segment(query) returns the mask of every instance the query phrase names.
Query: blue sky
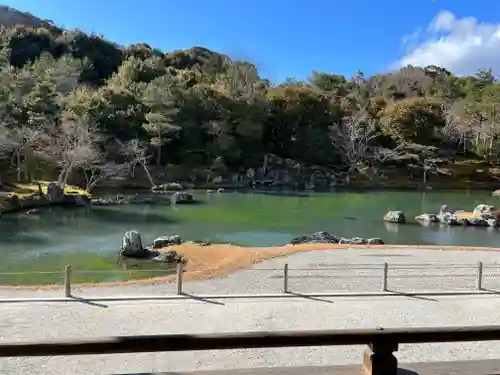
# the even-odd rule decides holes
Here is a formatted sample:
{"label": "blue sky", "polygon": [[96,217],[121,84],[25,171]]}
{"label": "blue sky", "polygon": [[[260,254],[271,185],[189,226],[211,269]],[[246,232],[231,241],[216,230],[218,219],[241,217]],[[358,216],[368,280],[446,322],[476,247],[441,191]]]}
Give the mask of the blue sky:
{"label": "blue sky", "polygon": [[[7,0],[4,4],[52,21],[65,28],[77,28],[103,35],[108,39],[125,45],[138,42],[144,42],[166,51],[186,48],[197,45],[228,54],[234,58],[250,60],[257,65],[262,75],[278,80],[288,77],[305,78],[314,70],[351,75],[360,70],[369,75],[394,68],[400,60],[418,65],[437,62],[461,73],[473,71],[486,61],[478,55],[477,40],[483,40],[480,52],[488,55],[495,69],[500,67],[500,0],[312,0],[141,0]],[[433,32],[428,31],[430,25],[436,26]],[[493,56],[492,47],[499,47]],[[492,26],[484,30],[483,25]]]}

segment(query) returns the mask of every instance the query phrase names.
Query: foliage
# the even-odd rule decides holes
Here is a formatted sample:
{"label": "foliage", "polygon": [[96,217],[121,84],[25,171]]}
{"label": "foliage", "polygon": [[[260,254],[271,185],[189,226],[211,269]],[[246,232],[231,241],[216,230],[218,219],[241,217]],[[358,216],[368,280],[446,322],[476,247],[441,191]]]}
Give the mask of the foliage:
{"label": "foliage", "polygon": [[274,85],[260,76],[255,66],[200,47],[165,53],[144,43],[123,47],[97,36],[77,30],[62,30],[45,23],[40,27],[17,26],[0,30],[0,167],[7,171],[17,171],[16,179],[30,179],[44,166],[57,171],[63,186],[75,172],[91,176],[93,182],[115,174],[125,165],[147,169],[151,163],[161,167],[174,164],[209,170],[216,167],[234,172],[266,164],[269,156],[293,160],[301,165],[314,165],[347,170],[363,165],[378,166],[407,143],[456,149],[472,157],[496,162],[500,148],[500,85],[488,69],[481,70],[475,76],[457,77],[442,67],[430,66],[424,68],[408,66],[394,72],[367,77],[360,71],[351,77],[314,71],[307,81],[288,80]]}

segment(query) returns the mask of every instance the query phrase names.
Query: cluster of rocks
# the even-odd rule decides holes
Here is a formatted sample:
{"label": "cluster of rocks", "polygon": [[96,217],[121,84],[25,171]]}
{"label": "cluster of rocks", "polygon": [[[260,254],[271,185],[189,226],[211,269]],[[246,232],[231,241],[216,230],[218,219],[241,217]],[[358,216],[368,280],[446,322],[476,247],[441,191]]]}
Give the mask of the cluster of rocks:
{"label": "cluster of rocks", "polygon": [[[453,226],[459,225],[466,226],[500,227],[499,215],[500,217],[500,211],[496,211],[494,206],[484,204],[480,204],[474,208],[472,214],[462,210],[452,210],[448,205],[442,205],[438,214],[426,213],[419,215],[415,218],[416,221],[424,224],[439,223],[446,225]],[[406,218],[403,212],[399,211],[389,211],[382,220],[393,223],[406,223]]]}
{"label": "cluster of rocks", "polygon": [[163,236],[154,240],[152,248],[143,247],[141,235],[137,231],[133,230],[125,233],[124,237],[123,237],[120,255],[126,257],[152,260],[169,263],[176,263],[184,261],[181,255],[175,251],[161,251],[155,250],[173,245],[178,245],[184,242],[179,236]]}
{"label": "cluster of rocks", "polygon": [[180,191],[185,190],[184,186],[177,182],[169,182],[162,184],[154,186],[150,189],[155,192],[160,191]]}
{"label": "cluster of rocks", "polygon": [[140,196],[137,192],[134,196],[125,196],[119,193],[115,198],[95,198],[91,200],[91,205],[102,206],[116,205],[131,204],[144,204],[152,202],[152,198]]}
{"label": "cluster of rocks", "polygon": [[[150,197],[143,197],[138,194],[131,196],[123,196],[122,194],[118,194],[115,198],[96,198],[91,200],[91,204],[97,206],[108,206],[128,204],[142,204],[151,203],[154,199]],[[173,204],[182,204],[195,203],[196,201],[193,195],[187,192],[179,191],[172,194],[169,201]]]}
{"label": "cluster of rocks", "polygon": [[328,233],[323,231],[317,232],[307,235],[300,236],[293,239],[290,243],[294,245],[303,244],[317,244],[321,243],[344,244],[384,244],[383,240],[379,238],[371,238],[367,239],[358,237],[350,238],[339,237]]}

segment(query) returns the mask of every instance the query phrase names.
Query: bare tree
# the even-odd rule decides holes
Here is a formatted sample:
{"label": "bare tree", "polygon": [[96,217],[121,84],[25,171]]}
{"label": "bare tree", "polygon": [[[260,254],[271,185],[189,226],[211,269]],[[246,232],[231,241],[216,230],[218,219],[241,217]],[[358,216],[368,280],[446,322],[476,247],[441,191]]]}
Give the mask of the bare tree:
{"label": "bare tree", "polygon": [[356,168],[366,168],[366,163],[369,156],[370,143],[378,136],[373,121],[369,120],[365,114],[360,113],[353,116],[346,118],[339,124],[331,128],[332,132],[332,143],[340,152],[348,168],[348,180]]}
{"label": "bare tree", "polygon": [[69,177],[74,170],[80,168],[85,168],[92,165],[98,160],[100,154],[97,148],[98,143],[102,138],[98,132],[95,124],[91,122],[87,116],[77,115],[71,112],[66,112],[61,116],[60,123],[56,131],[50,131],[44,134],[44,148],[39,152],[41,156],[48,159],[56,164],[60,169],[58,180],[58,185],[63,189],[67,182]]}
{"label": "bare tree", "polygon": [[90,165],[84,168],[84,172],[86,180],[86,191],[90,193],[95,186],[104,181],[120,175],[123,171],[128,170],[129,164],[127,163],[103,162],[105,159],[104,155],[99,155]]}
{"label": "bare tree", "polygon": [[24,164],[29,153],[33,153],[36,146],[40,140],[41,134],[40,130],[33,129],[27,126],[20,126],[12,129],[2,128],[0,139],[0,152],[4,155],[11,155],[11,165],[16,167],[16,179],[20,182],[22,170],[27,174]]}
{"label": "bare tree", "polygon": [[154,181],[149,171],[147,164],[149,157],[147,154],[147,146],[139,141],[138,139],[134,139],[123,144],[123,154],[124,154],[128,161],[128,165],[132,170],[132,175],[134,175],[136,166],[138,165],[143,168],[147,176],[152,187],[155,185]]}
{"label": "bare tree", "polygon": [[402,144],[395,147],[397,148],[392,149],[381,147],[375,147],[370,149],[370,163],[373,169],[371,177],[371,180],[378,176],[381,166],[390,161],[396,159],[402,155],[402,150],[404,149],[404,145]]}

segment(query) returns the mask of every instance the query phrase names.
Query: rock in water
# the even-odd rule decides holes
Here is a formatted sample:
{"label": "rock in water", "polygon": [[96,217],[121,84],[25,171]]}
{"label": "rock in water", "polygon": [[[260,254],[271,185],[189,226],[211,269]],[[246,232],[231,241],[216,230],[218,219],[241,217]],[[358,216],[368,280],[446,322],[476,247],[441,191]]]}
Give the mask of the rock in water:
{"label": "rock in water", "polygon": [[489,225],[488,221],[482,218],[469,218],[468,221],[469,221],[469,225],[474,226],[485,226],[483,227],[489,226]]}
{"label": "rock in water", "polygon": [[171,203],[176,204],[194,203],[194,197],[192,194],[185,192],[175,192],[171,197],[170,199]]}
{"label": "rock in water", "polygon": [[439,212],[438,217],[442,217],[443,215],[451,213],[452,214],[455,212],[447,205],[442,205]]}
{"label": "rock in water", "polygon": [[463,224],[459,222],[459,218],[455,215],[454,214],[447,212],[449,213],[444,213],[444,214],[439,216],[440,220],[441,223],[447,225],[453,226],[454,225],[463,225]]}
{"label": "rock in water", "polygon": [[476,206],[473,212],[473,216],[480,217],[488,214],[495,209],[495,207],[491,205],[482,204],[478,204],[480,205]]}
{"label": "rock in water", "polygon": [[429,214],[425,213],[415,217],[415,220],[424,222],[435,223],[439,222],[439,220],[438,216],[434,214]]}
{"label": "rock in water", "polygon": [[46,196],[49,201],[54,203],[61,202],[64,198],[64,193],[62,189],[54,182],[52,182],[47,185],[47,192]]}
{"label": "rock in water", "polygon": [[499,197],[500,195],[500,189],[496,190],[492,193],[492,197],[493,196]]}
{"label": "rock in water", "polygon": [[370,244],[375,245],[384,244],[384,241],[382,239],[378,238],[371,238],[367,240],[367,243]]}
{"label": "rock in water", "polygon": [[320,232],[316,232],[312,234],[303,236],[295,237],[297,238],[292,239],[291,244],[295,245],[299,244],[314,243],[339,243],[339,238],[326,232],[322,231]]}
{"label": "rock in water", "polygon": [[140,235],[137,231],[133,230],[125,233],[122,242],[122,246],[120,254],[123,256],[132,257],[141,257],[145,256],[148,252],[148,250],[143,248],[142,244],[142,240]]}
{"label": "rock in water", "polygon": [[492,227],[498,227],[499,225],[499,223],[497,219],[491,218],[486,220],[489,226]]}
{"label": "rock in water", "polygon": [[162,248],[173,245],[179,245],[183,243],[184,241],[177,235],[173,235],[175,236],[162,236],[155,239],[153,243],[153,249],[157,249]]}
{"label": "rock in water", "polygon": [[384,216],[383,220],[387,222],[398,223],[405,223],[406,221],[406,219],[404,213],[400,211],[390,211]]}

